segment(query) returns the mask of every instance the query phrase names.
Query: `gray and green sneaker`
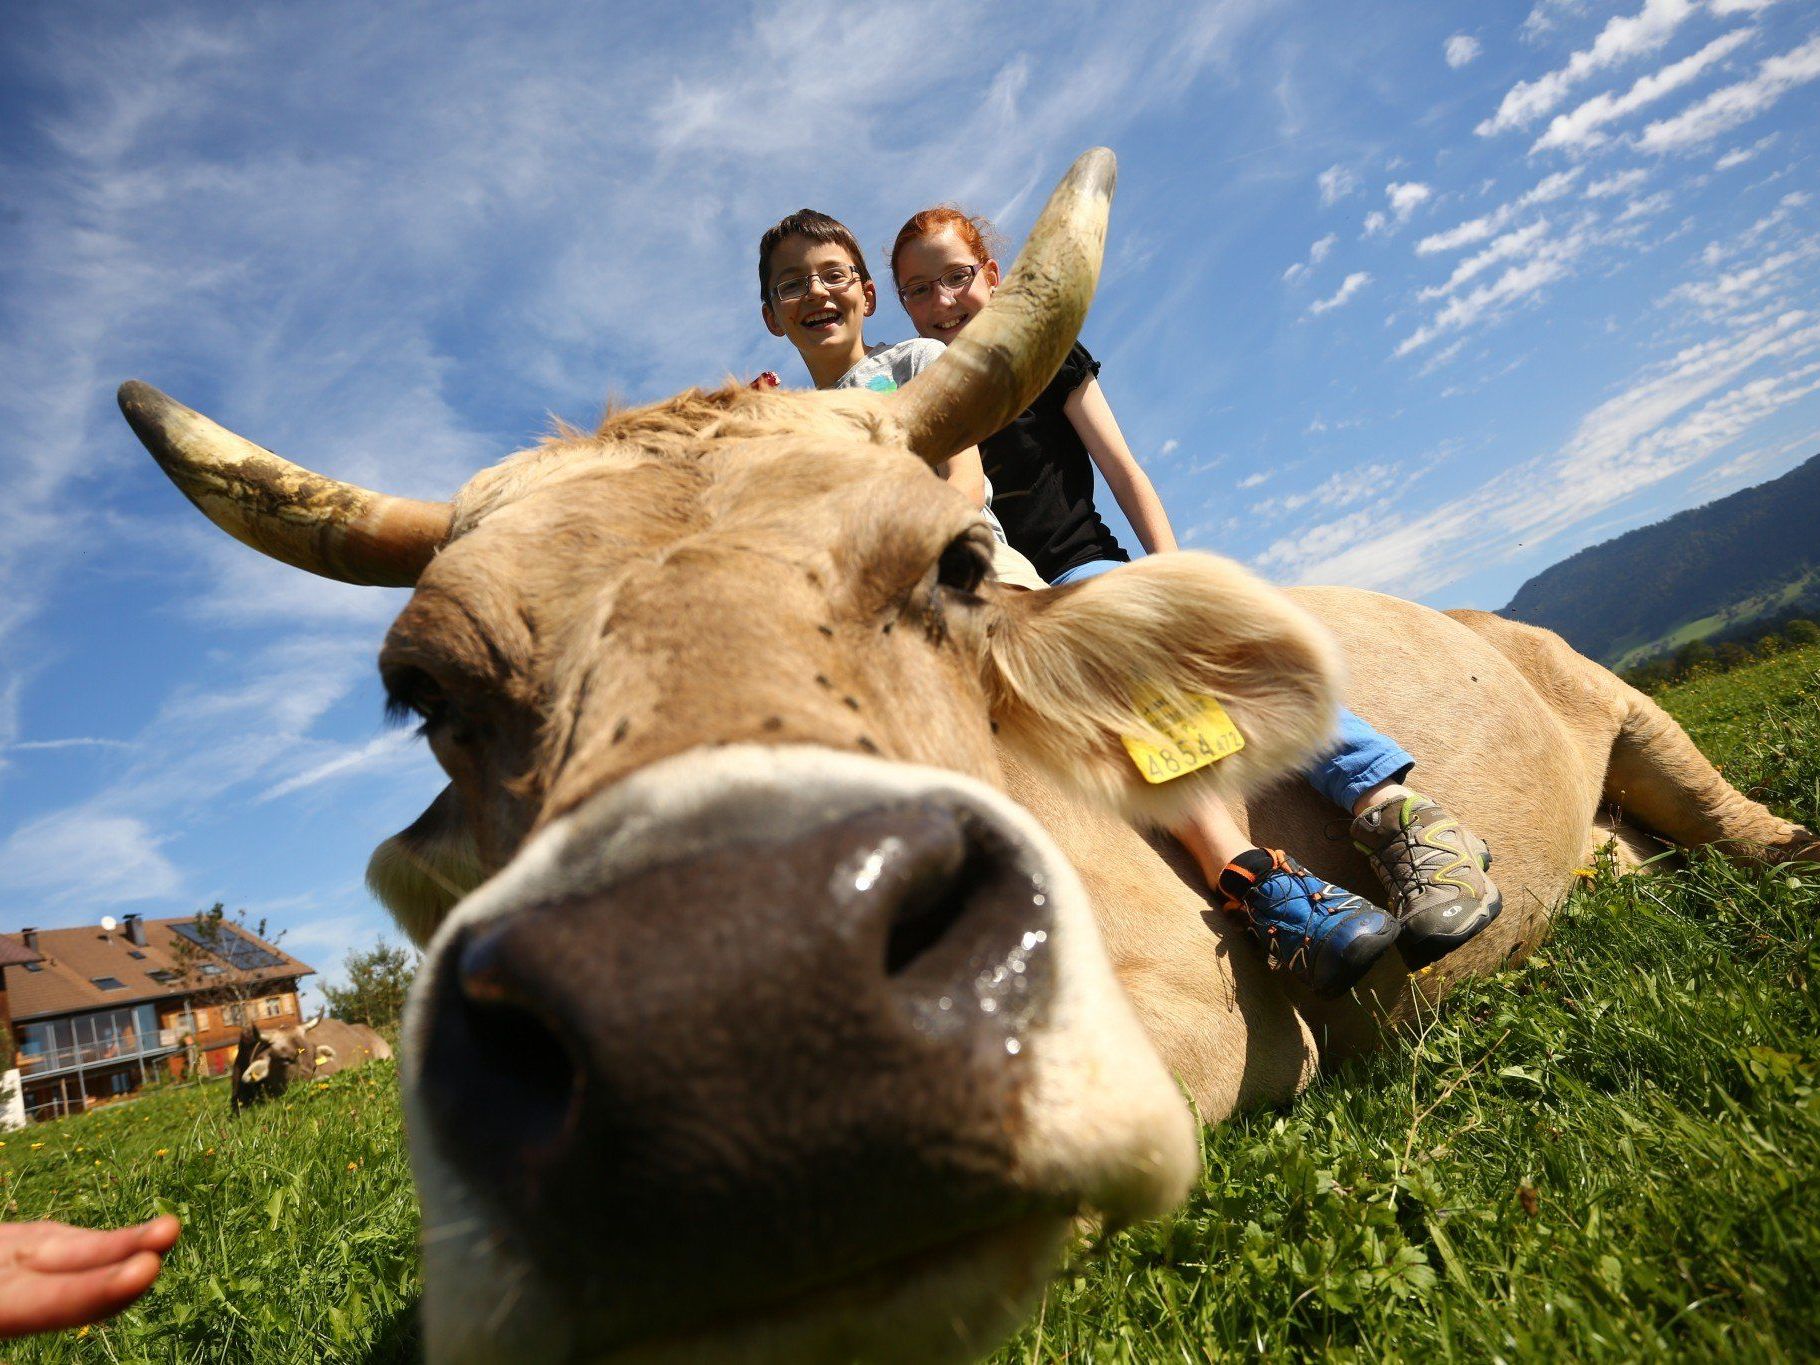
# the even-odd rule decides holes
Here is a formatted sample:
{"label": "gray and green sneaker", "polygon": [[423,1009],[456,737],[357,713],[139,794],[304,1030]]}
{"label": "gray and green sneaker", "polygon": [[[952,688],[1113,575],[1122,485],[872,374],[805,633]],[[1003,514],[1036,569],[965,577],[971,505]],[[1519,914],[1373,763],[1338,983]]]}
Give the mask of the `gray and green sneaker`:
{"label": "gray and green sneaker", "polygon": [[1488,845],[1465,829],[1438,804],[1421,795],[1390,798],[1357,817],[1351,825],[1352,838],[1389,891],[1389,907],[1402,927],[1396,943],[1408,967],[1415,970],[1440,959],[1488,927],[1500,914],[1502,897],[1487,874],[1492,861]]}

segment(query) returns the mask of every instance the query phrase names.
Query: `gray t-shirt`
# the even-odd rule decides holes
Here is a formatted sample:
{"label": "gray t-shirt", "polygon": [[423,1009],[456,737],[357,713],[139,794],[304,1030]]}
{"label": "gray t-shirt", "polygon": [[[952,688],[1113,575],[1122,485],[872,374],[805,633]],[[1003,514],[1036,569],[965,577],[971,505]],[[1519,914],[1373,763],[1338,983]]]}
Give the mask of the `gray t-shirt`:
{"label": "gray t-shirt", "polygon": [[896,391],[940,358],[945,349],[941,342],[918,337],[906,341],[869,347],[866,357],[836,381],[835,387],[863,388],[886,393]]}
{"label": "gray t-shirt", "polygon": [[[946,348],[943,343],[918,336],[905,341],[868,347],[866,357],[838,379],[834,387],[867,389],[886,394],[898,390],[941,357]],[[991,509],[992,491],[990,480],[985,480],[985,505],[983,510],[994,534],[1001,543],[1007,541],[1003,529]]]}

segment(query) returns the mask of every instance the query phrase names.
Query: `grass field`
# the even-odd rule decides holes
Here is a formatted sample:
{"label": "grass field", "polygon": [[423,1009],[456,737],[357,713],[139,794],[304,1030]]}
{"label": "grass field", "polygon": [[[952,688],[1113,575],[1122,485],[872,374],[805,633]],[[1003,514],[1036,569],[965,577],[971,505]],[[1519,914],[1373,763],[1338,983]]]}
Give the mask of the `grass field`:
{"label": "grass field", "polygon": [[[1820,1055],[1818,877],[1747,871],[1703,857],[1666,878],[1597,876],[1563,909],[1553,941],[1523,970],[1468,987],[1416,1036],[1323,1082],[1290,1108],[1228,1123],[1205,1135],[1206,1180],[1185,1208],[1167,1220],[1081,1245],[1029,1327],[997,1361],[1194,1361],[1260,1355],[1362,1360],[1713,1357],[1791,1361],[1820,1357]],[[415,1359],[416,1220],[390,1063],[313,1085],[230,1125],[220,1085],[178,1090],[8,1136],[0,1158],[8,1216],[109,1224],[176,1210],[187,1230],[151,1296],[107,1328],[0,1349],[8,1361],[403,1361]],[[1820,821],[1820,648],[1679,687],[1662,697],[1735,781],[1792,817]]]}

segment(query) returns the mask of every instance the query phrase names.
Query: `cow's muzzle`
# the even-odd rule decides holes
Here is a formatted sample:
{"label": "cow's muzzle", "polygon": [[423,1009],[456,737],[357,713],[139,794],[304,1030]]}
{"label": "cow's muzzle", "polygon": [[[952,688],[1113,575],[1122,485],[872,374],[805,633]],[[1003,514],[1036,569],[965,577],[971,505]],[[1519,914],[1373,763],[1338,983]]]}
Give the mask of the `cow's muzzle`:
{"label": "cow's muzzle", "polygon": [[[959,778],[814,751],[751,751],[674,760],[600,796],[542,835],[439,934],[414,1008],[411,1082],[417,1151],[452,1176],[519,1269],[576,1318],[573,1335],[598,1350],[760,1314],[878,1271],[1106,1203],[1103,1153],[1071,1171],[1042,1114],[1079,1041],[1058,1037],[1053,1016],[1078,1014],[1064,940],[1082,933],[1097,954],[1072,875],[1004,798]],[[1180,1165],[1180,1114],[1116,1158],[1145,1169],[1111,1182],[1152,1206],[1174,1198]],[[440,1311],[432,1256],[431,1316]]]}

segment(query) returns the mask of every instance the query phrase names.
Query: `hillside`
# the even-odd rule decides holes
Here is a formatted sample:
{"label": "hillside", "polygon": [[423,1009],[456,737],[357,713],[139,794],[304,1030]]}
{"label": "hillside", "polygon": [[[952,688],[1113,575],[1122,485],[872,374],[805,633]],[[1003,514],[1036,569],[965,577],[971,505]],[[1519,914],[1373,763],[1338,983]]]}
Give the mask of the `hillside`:
{"label": "hillside", "polygon": [[1690,640],[1716,635],[1747,622],[1791,614],[1820,615],[1820,556],[1815,529],[1820,523],[1820,458],[1819,454],[1783,476],[1579,552],[1528,580],[1501,614],[1555,630],[1582,652],[1610,664],[1627,665]]}

